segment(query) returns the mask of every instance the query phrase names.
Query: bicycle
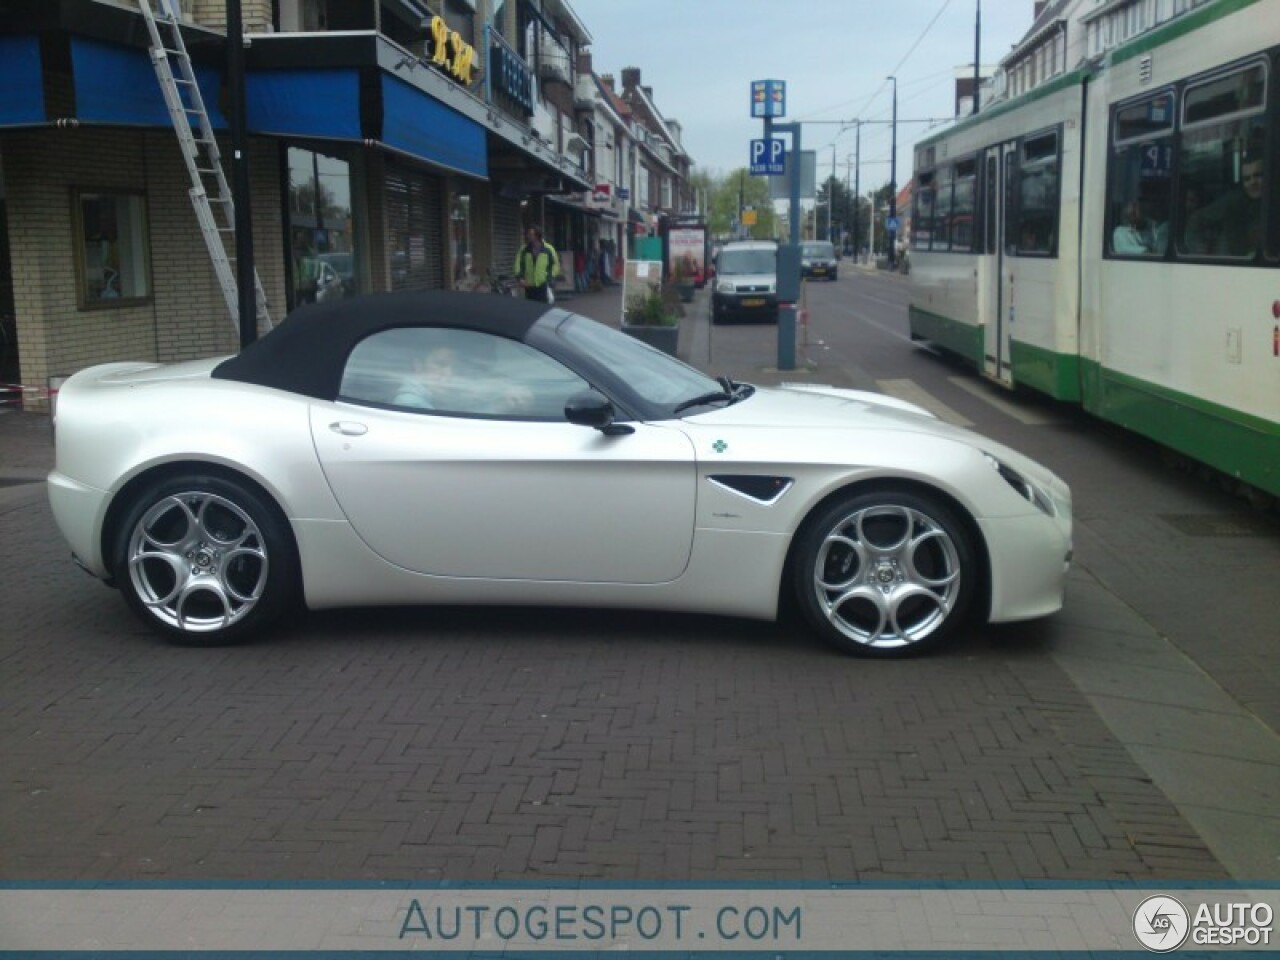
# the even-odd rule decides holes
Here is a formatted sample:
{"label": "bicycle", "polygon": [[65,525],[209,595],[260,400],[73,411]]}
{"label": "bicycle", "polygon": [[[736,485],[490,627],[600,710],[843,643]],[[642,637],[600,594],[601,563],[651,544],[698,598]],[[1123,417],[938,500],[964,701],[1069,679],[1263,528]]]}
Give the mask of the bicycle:
{"label": "bicycle", "polygon": [[490,278],[489,284],[491,293],[502,296],[519,297],[521,294],[520,286],[516,279],[503,274],[498,274]]}

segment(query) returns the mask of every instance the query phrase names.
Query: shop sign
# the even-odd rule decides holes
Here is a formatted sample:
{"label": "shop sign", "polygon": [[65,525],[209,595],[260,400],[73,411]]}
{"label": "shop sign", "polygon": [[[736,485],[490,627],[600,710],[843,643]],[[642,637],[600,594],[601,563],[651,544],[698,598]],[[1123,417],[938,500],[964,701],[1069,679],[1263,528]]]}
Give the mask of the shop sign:
{"label": "shop sign", "polygon": [[465,86],[469,86],[473,79],[473,70],[476,65],[476,53],[474,47],[464,41],[458,31],[450,30],[444,18],[438,15],[432,18],[430,31],[432,48],[430,59],[431,64],[440,68],[446,73]]}

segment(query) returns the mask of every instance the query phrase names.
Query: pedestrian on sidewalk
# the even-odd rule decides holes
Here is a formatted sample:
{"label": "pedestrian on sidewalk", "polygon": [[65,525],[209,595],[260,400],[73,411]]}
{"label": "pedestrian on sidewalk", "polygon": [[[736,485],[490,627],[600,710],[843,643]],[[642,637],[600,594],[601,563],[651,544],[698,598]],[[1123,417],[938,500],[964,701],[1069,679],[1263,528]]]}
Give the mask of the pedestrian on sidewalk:
{"label": "pedestrian on sidewalk", "polygon": [[525,243],[520,247],[515,260],[514,273],[524,292],[526,299],[542,302],[552,302],[551,287],[560,271],[558,255],[553,246],[543,241],[543,233],[540,226],[530,225],[525,232]]}

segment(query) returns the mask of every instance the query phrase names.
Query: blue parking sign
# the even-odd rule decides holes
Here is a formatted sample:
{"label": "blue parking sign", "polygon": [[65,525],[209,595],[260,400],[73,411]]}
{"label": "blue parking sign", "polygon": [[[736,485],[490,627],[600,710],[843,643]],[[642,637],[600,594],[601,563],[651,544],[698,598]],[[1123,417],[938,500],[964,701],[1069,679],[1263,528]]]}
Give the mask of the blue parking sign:
{"label": "blue parking sign", "polygon": [[786,153],[784,141],[779,139],[755,139],[750,141],[750,152],[749,171],[750,175],[777,176],[785,173],[785,165]]}

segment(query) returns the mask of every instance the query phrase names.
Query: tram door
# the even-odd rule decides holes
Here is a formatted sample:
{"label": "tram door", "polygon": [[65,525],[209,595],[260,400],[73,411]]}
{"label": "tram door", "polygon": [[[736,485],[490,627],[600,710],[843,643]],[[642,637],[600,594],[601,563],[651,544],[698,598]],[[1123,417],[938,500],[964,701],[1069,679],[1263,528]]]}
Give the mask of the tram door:
{"label": "tram door", "polygon": [[979,285],[979,294],[982,298],[981,313],[984,323],[984,354],[983,371],[986,376],[1005,383],[1010,381],[1009,345],[1014,293],[1011,260],[1009,254],[1017,238],[1005,235],[1012,227],[1012,218],[1008,216],[1016,188],[1017,142],[1010,142],[986,149],[984,159],[983,210],[985,255],[981,260],[987,274]]}

